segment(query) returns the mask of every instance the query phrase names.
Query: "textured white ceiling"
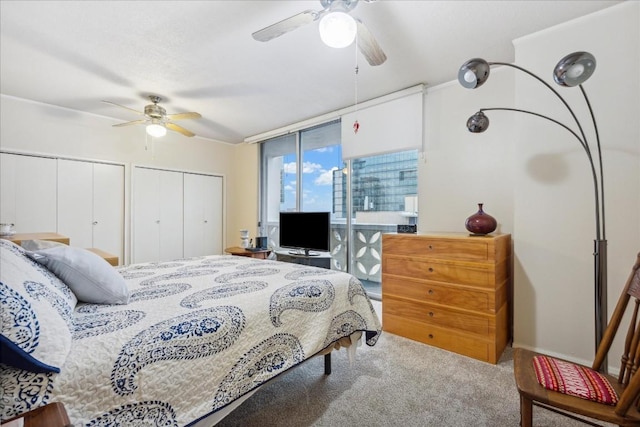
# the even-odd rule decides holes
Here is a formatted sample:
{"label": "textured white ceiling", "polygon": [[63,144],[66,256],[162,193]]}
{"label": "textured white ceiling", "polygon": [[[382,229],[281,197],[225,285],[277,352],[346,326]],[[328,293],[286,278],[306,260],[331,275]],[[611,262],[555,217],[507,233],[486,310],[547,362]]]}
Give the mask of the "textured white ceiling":
{"label": "textured white ceiling", "polygon": [[149,94],[159,94],[168,113],[198,111],[203,118],[179,123],[203,138],[237,144],[248,137],[352,105],[355,98],[355,65],[359,65],[357,93],[360,102],[421,83],[431,86],[455,79],[458,67],[470,57],[483,57],[490,61],[510,62],[514,60],[513,39],[616,4],[621,1],[523,1],[420,1],[382,0],[359,3],[352,14],[362,20],[376,38],[388,57],[384,64],[372,68],[353,46],[343,49],[333,49],[321,44],[315,22],[265,43],[256,41],[250,36],[253,32],[305,10],[322,10],[320,1],[3,1],[0,5],[0,91],[4,94],[74,109],[117,119],[114,123],[139,119],[135,113],[100,102],[105,99],[141,111],[147,103]]}

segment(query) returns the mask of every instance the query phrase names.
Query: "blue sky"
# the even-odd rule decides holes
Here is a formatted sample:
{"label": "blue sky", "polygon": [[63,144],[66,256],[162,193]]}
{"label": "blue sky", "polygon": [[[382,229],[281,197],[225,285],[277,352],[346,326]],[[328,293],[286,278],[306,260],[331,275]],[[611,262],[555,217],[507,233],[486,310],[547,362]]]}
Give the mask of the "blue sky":
{"label": "blue sky", "polygon": [[[332,211],[332,184],[333,170],[342,168],[341,149],[340,144],[314,150],[305,151],[303,157],[303,196],[302,207],[304,211]],[[284,175],[285,201],[280,210],[292,210],[295,206],[296,172],[295,154],[284,156]]]}

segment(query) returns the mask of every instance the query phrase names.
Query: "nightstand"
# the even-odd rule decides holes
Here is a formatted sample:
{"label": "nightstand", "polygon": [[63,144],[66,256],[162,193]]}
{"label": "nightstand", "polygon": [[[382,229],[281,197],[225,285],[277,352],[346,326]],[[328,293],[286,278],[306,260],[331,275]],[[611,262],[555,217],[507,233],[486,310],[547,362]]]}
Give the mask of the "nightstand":
{"label": "nightstand", "polygon": [[63,404],[58,402],[54,402],[40,407],[13,418],[3,421],[2,426],[6,425],[10,422],[22,418],[24,419],[23,427],[73,427],[69,419]]}
{"label": "nightstand", "polygon": [[86,248],[86,250],[87,250],[94,253],[98,255],[107,261],[110,265],[114,266],[118,266],[119,262],[118,256],[108,253],[100,249],[96,248]]}
{"label": "nightstand", "polygon": [[17,233],[11,236],[1,237],[4,239],[11,241],[16,244],[20,246],[22,241],[29,240],[43,240],[56,242],[64,244],[69,245],[70,241],[69,237],[53,232],[38,232],[36,233]]}
{"label": "nightstand", "polygon": [[249,257],[260,259],[266,259],[269,255],[271,251],[269,249],[259,250],[248,250],[244,248],[238,247],[230,247],[225,249],[225,252],[232,254],[230,255]]}

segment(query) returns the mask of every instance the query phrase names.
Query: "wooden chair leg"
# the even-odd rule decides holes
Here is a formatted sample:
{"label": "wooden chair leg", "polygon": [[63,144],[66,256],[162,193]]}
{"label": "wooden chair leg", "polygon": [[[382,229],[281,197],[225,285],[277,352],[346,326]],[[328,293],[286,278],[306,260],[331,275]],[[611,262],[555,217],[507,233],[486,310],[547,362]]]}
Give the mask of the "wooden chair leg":
{"label": "wooden chair leg", "polygon": [[533,404],[532,400],[525,397],[526,396],[520,395],[520,418],[521,416],[520,425],[522,427],[532,427],[533,408]]}

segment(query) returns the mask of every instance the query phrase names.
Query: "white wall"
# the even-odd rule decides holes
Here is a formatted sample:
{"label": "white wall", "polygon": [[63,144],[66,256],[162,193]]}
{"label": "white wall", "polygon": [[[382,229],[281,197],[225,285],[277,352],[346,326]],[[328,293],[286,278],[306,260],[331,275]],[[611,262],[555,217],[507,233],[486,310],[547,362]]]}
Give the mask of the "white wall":
{"label": "white wall", "polygon": [[474,91],[465,89],[455,81],[428,89],[425,98],[425,152],[418,168],[419,180],[419,231],[456,231],[465,232],[465,219],[478,210],[478,203],[483,203],[483,210],[495,218],[499,224],[495,232],[513,233],[513,162],[508,160],[514,157],[513,127],[497,125],[487,132],[480,134],[470,134],[466,126],[467,119],[482,107],[514,104],[513,73],[511,69],[494,70],[492,77],[488,83]]}
{"label": "white wall", "polygon": [[[430,89],[426,97],[426,162],[419,167],[420,231],[464,230],[464,219],[475,210],[475,202],[484,202],[486,210],[499,221],[499,231],[512,233],[514,248],[514,345],[536,349],[588,363],[592,360],[594,351],[593,240],[595,236],[593,186],[585,152],[571,134],[551,122],[515,112],[487,112],[492,124],[484,134],[470,134],[465,127],[466,119],[480,107],[514,107],[535,111],[569,123],[570,117],[558,99],[535,79],[511,68],[492,68],[490,79],[480,89],[467,90],[454,83]],[[580,50],[594,53],[598,63],[595,74],[584,84],[597,118],[604,155],[609,281],[608,302],[611,313],[640,247],[640,134],[638,123],[640,100],[640,2],[629,2],[515,41],[516,64],[530,70],[549,82],[573,105],[583,124],[591,122],[578,88],[560,88],[551,79],[553,67],[566,54]],[[503,58],[484,58],[498,63]]]}
{"label": "white wall", "polygon": [[[547,349],[576,358],[591,360],[594,348],[593,241],[595,237],[595,211],[593,183],[586,154],[576,139],[559,126],[519,117],[517,133],[516,167],[515,192],[516,313],[516,345]],[[637,1],[623,4],[515,41],[516,63],[549,80],[554,66],[565,54],[583,50],[593,54],[597,61],[596,71],[584,85],[596,117],[602,145],[605,179],[606,225],[608,244],[608,314],[612,311],[640,247],[640,134],[638,122],[640,110],[640,5]],[[541,112],[567,123],[571,122],[567,111],[551,93],[543,95],[540,84],[520,73],[516,82],[516,102],[518,107]],[[587,108],[579,88],[555,87],[572,105],[589,138],[593,133]],[[543,218],[550,218],[543,227],[534,227]]]}
{"label": "white wall", "polygon": [[[125,164],[127,200],[126,204],[125,263],[129,260],[130,204],[131,165],[141,165],[219,175],[224,176],[225,194],[236,194],[235,182],[242,177],[235,166],[237,146],[215,142],[196,137],[190,138],[171,132],[161,139],[148,142],[143,126],[136,126],[116,128],[112,127],[117,121],[103,117],[1,95],[0,100],[0,149],[35,154],[47,154],[80,159],[112,161]],[[235,217],[225,218],[227,237],[235,237],[238,225]],[[227,201],[226,212],[235,212],[236,196]],[[232,244],[237,244],[236,239],[231,239]],[[228,230],[234,230],[233,236]]]}

